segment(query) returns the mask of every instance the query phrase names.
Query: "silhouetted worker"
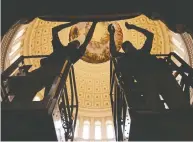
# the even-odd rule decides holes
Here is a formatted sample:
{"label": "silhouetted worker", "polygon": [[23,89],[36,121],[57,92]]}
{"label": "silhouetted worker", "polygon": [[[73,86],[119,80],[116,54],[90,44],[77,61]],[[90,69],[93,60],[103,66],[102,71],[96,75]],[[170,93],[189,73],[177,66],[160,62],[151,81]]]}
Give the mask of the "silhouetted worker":
{"label": "silhouetted worker", "polygon": [[115,45],[113,41],[114,33],[114,28],[110,24],[109,30],[111,34],[111,55],[115,57],[118,57],[118,62],[117,67],[119,70],[123,75],[124,84],[126,88],[129,88],[129,85],[133,85],[132,84],[131,78],[134,77],[134,78],[137,82],[141,91],[146,98],[146,104],[147,108],[145,109],[151,109],[155,110],[159,109],[160,106],[158,105],[159,97],[159,93],[163,96],[169,107],[170,108],[175,109],[180,108],[184,108],[188,107],[188,102],[186,102],[183,95],[185,95],[178,84],[174,77],[173,77],[171,72],[165,63],[160,59],[158,59],[150,54],[151,49],[152,47],[153,37],[153,33],[149,32],[149,31],[136,26],[125,23],[125,26],[129,29],[134,29],[144,34],[147,38],[142,48],[138,50],[133,46],[131,42],[127,41],[125,41],[122,45],[122,47],[125,53],[121,53],[117,51],[116,50]]}
{"label": "silhouetted worker", "polygon": [[84,54],[86,50],[86,48],[92,37],[96,24],[96,22],[93,23],[90,29],[87,34],[86,38],[83,44],[81,46],[79,41],[77,40],[71,42],[66,46],[62,45],[59,38],[58,33],[61,30],[68,27],[74,25],[72,24],[77,24],[72,22],[72,23],[63,24],[53,28],[52,31],[53,40],[52,41],[53,49],[53,53],[50,54],[49,57],[45,58],[40,61],[41,66],[37,69],[27,74],[27,76],[18,78],[11,77],[9,81],[9,85],[10,91],[14,93],[15,95],[15,100],[19,100],[32,101],[32,100],[38,91],[39,91],[45,87],[47,88],[46,92],[47,94],[56,76],[59,75],[62,68],[66,60],[69,59],[72,64],[75,64]]}

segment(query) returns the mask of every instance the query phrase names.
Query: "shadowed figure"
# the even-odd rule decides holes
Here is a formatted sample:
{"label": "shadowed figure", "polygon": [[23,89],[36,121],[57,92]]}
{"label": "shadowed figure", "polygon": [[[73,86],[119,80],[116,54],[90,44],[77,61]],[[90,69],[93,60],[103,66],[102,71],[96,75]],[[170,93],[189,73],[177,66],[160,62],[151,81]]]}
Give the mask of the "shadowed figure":
{"label": "shadowed figure", "polygon": [[[116,57],[117,61],[116,70],[122,73],[123,78],[123,86],[126,92],[130,92],[127,90],[132,90],[133,84],[133,80],[136,80],[141,92],[145,96],[146,102],[146,109],[157,110],[160,108],[158,101],[159,101],[159,93],[163,96],[168,105],[170,109],[184,108],[189,107],[188,103],[183,95],[185,95],[172,74],[172,72],[166,64],[163,59],[158,59],[150,54],[151,51],[154,34],[145,29],[143,29],[134,25],[128,24],[126,21],[125,25],[127,29],[133,29],[138,31],[144,34],[147,38],[142,48],[138,50],[133,46],[131,42],[126,41],[122,44],[122,48],[125,53],[118,52],[115,45],[114,36],[115,29],[114,29],[113,25],[109,25],[108,29],[110,33],[110,52],[112,57]],[[128,100],[131,104],[132,104],[132,100]],[[131,98],[130,94],[127,98]]]}
{"label": "shadowed figure", "polygon": [[81,43],[77,40],[71,42],[66,46],[62,45],[59,38],[58,33],[60,31],[63,29],[73,25],[77,23],[73,22],[71,23],[63,24],[53,28],[52,31],[52,35],[53,39],[52,41],[53,49],[53,53],[50,54],[49,57],[41,59],[40,61],[40,65],[41,65],[39,68],[28,73],[27,76],[21,77],[11,77],[8,82],[10,90],[15,96],[14,100],[19,100],[32,101],[32,100],[38,91],[39,91],[45,87],[47,88],[45,94],[47,95],[56,76],[59,75],[64,63],[68,58],[72,64],[75,64],[84,54],[86,50],[86,48],[90,41],[94,32],[97,23],[95,22],[94,21],[87,35],[85,40],[82,45],[79,44]]}

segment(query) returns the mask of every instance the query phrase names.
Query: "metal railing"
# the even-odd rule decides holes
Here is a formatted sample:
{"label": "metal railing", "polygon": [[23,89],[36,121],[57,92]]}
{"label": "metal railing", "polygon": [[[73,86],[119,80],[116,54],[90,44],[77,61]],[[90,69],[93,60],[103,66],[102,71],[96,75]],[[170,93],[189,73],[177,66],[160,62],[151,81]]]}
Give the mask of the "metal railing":
{"label": "metal railing", "polygon": [[[114,69],[116,69],[117,59],[112,57],[110,61],[110,96],[112,111],[113,116],[115,133],[115,137],[117,141],[128,140],[129,138],[129,130],[128,125],[130,118],[129,114],[129,110],[134,109],[132,108],[131,107],[130,102],[128,98],[128,93],[132,93],[132,91],[127,92],[124,87],[122,77],[122,73]],[[176,78],[180,75],[181,75],[181,79],[179,85],[180,85],[182,90],[185,94],[186,99],[190,100],[190,87],[192,87],[193,89],[193,69],[182,59],[176,54],[172,52],[173,53],[167,54],[162,54],[154,55],[152,56],[160,57],[164,57],[163,59],[171,70],[173,72],[175,72],[174,77]],[[164,100],[160,100],[160,102],[164,107]],[[138,97],[143,99],[144,96],[139,93],[140,97]]]}
{"label": "metal railing", "polygon": [[[47,93],[42,101],[28,102],[18,102],[21,104],[19,105],[13,101],[9,99],[10,93],[7,88],[6,80],[7,78],[12,76],[15,71],[20,67],[25,65],[24,60],[25,59],[34,58],[38,58],[49,57],[46,55],[41,55],[39,56],[22,56],[19,58],[9,67],[1,74],[2,78],[1,90],[2,94],[1,93],[2,101],[2,109],[12,109],[17,110],[26,109],[30,111],[31,110],[38,109],[42,110],[43,109],[47,110],[48,114],[54,118],[54,114],[53,113],[55,109],[58,109],[61,122],[62,122],[62,127],[64,131],[64,140],[66,141],[70,140],[73,141],[76,123],[78,112],[78,98],[76,84],[75,75],[73,66],[70,61],[70,60],[67,59],[64,63],[59,75],[55,77],[54,81],[48,94],[47,96]],[[71,94],[68,94],[66,82],[68,76],[69,77],[70,83]],[[70,95],[71,100],[70,102],[69,97]]]}

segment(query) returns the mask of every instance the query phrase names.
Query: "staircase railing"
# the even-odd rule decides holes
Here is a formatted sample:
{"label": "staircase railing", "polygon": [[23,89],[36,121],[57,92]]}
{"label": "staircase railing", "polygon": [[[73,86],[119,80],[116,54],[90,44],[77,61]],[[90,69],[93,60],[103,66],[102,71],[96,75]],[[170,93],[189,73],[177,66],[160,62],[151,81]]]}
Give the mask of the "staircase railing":
{"label": "staircase railing", "polygon": [[[129,138],[129,126],[131,122],[130,120],[129,111],[132,108],[129,108],[130,104],[129,104],[127,92],[125,90],[122,84],[122,78],[121,80],[122,75],[121,72],[117,72],[117,70],[115,70],[115,66],[117,63],[117,58],[111,58],[110,61],[110,96],[112,111],[114,123],[115,135],[116,140],[128,140]],[[162,57],[165,61],[170,69],[174,72],[174,77],[176,78],[180,75],[181,75],[181,79],[179,84],[181,88],[186,95],[185,97],[190,101],[190,87],[192,87],[193,89],[193,69],[182,59],[175,53],[171,52],[173,53],[167,54],[160,54],[152,55],[158,57]],[[164,106],[164,100],[160,100],[160,104],[161,102]],[[141,95],[139,96],[142,98],[145,96]],[[180,62],[180,67],[179,65]]]}
{"label": "staircase railing", "polygon": [[[2,94],[1,93],[2,101],[2,109],[6,110],[13,109],[17,111],[18,110],[23,110],[21,109],[29,110],[46,109],[49,115],[53,117],[53,121],[55,121],[55,117],[56,115],[60,116],[60,119],[62,123],[62,127],[64,131],[64,139],[62,139],[66,141],[70,140],[73,141],[76,123],[77,119],[78,111],[78,98],[76,84],[75,75],[73,66],[70,61],[70,60],[67,59],[64,63],[59,76],[57,76],[54,80],[48,95],[46,94],[43,100],[41,101],[37,101],[29,103],[23,102],[19,102],[19,105],[10,99],[11,94],[7,88],[7,84],[6,79],[14,74],[18,69],[20,67],[25,65],[24,61],[25,60],[23,59],[49,57],[45,55],[42,55],[38,56],[22,56],[19,58],[9,67],[1,74],[2,78],[1,90]],[[69,77],[70,83],[71,94],[68,94],[66,82],[68,76]],[[71,100],[68,100],[70,96]]]}

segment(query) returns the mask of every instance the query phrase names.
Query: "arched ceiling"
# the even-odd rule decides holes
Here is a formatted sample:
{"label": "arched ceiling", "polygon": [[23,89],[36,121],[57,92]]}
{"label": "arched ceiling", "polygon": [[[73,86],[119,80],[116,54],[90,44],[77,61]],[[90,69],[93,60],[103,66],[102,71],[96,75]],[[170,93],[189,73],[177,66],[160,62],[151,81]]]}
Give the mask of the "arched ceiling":
{"label": "arched ceiling", "polygon": [[[82,56],[82,60],[87,62],[89,63],[93,63],[97,64],[98,63],[102,63],[108,61],[110,56],[109,51],[109,38],[108,25],[112,22],[100,22],[96,24],[96,29],[94,32],[91,42],[88,44],[87,49],[83,57]],[[79,40],[82,44],[85,39],[85,37],[87,34],[90,28],[92,23],[90,22],[81,22],[77,24],[72,26],[70,29],[69,37],[69,41],[78,40]],[[115,29],[115,43],[118,51],[119,50],[121,49],[121,45],[123,41],[123,34],[122,30],[120,26],[117,22],[113,22]]]}
{"label": "arched ceiling", "polygon": [[[96,64],[89,63],[82,60],[79,60],[74,66],[78,92],[79,99],[79,103],[80,111],[86,110],[92,112],[97,112],[106,111],[110,112],[109,83],[110,85],[110,66],[108,61],[102,63]],[[167,53],[171,52],[170,43],[170,39],[168,29],[161,21],[153,21],[149,19],[146,16],[142,15],[131,19],[116,21],[120,26],[123,36],[123,41],[130,40],[137,49],[141,48],[145,40],[146,39],[144,35],[140,33],[133,30],[127,30],[124,25],[125,21],[131,23],[149,30],[154,33],[153,47],[151,51],[152,54]],[[61,22],[49,22],[41,20],[37,18],[29,24],[28,28],[26,32],[25,37],[23,48],[23,55],[47,55],[53,52],[51,41],[52,39],[51,28],[63,23]],[[59,33],[59,37],[61,41],[64,45],[67,45],[69,41],[69,35],[71,27],[63,30]],[[40,65],[38,59],[30,59],[25,62],[34,66],[32,69],[38,68]],[[103,32],[99,32],[101,23],[99,23],[95,30],[98,32],[94,34],[93,39],[97,39],[99,37],[104,37]],[[38,95],[42,97],[42,92]]]}

